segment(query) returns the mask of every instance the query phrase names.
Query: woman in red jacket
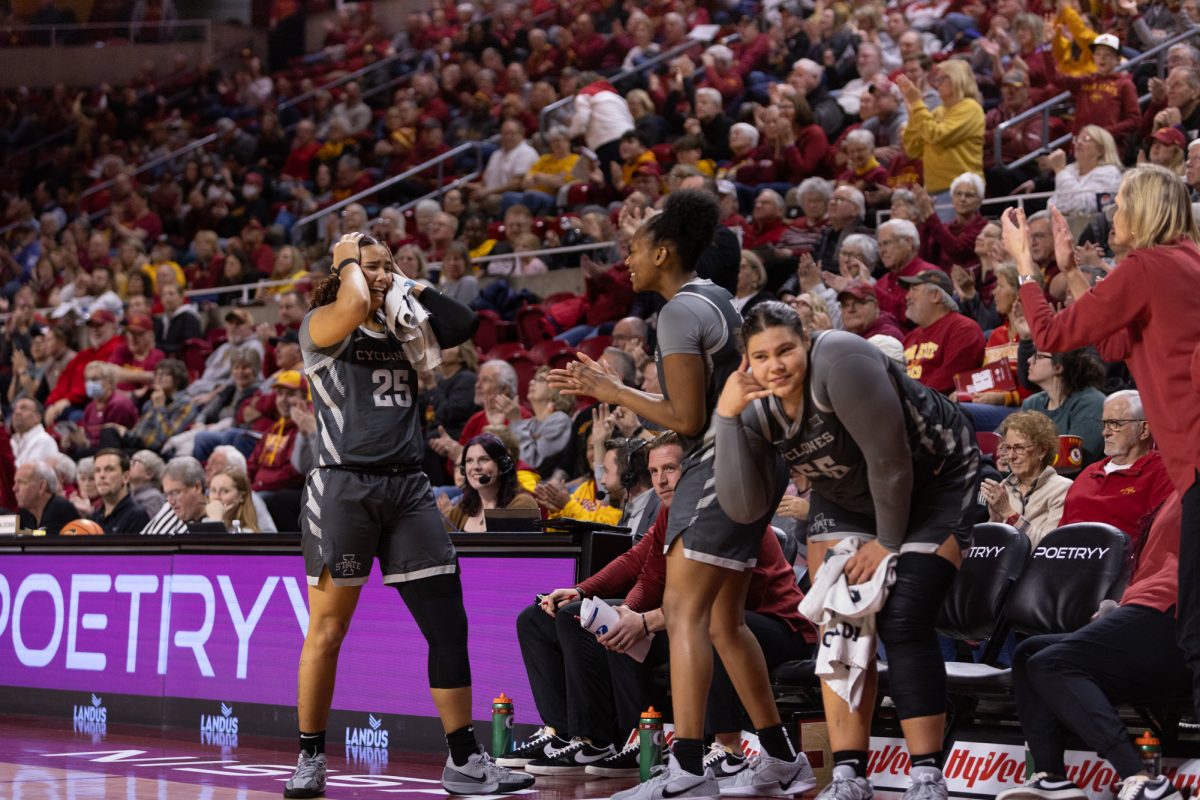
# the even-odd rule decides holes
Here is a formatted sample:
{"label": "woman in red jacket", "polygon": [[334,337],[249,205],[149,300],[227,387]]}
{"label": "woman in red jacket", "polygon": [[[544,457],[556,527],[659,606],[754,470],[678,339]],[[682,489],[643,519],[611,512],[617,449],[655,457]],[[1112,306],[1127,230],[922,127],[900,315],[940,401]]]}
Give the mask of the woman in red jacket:
{"label": "woman in red jacket", "polygon": [[1037,349],[1056,353],[1097,343],[1105,361],[1125,360],[1141,392],[1148,421],[1153,425],[1171,480],[1184,498],[1180,560],[1179,643],[1193,671],[1194,701],[1200,710],[1200,455],[1200,387],[1193,382],[1192,360],[1200,338],[1200,231],[1193,216],[1187,185],[1163,167],[1148,165],[1127,172],[1117,197],[1112,238],[1114,249],[1128,251],[1113,272],[1062,312],[1054,314],[1034,278],[1037,269],[1030,254],[1028,232],[1023,211],[1010,208],[1003,217],[1004,240],[1021,273],[1021,299]]}

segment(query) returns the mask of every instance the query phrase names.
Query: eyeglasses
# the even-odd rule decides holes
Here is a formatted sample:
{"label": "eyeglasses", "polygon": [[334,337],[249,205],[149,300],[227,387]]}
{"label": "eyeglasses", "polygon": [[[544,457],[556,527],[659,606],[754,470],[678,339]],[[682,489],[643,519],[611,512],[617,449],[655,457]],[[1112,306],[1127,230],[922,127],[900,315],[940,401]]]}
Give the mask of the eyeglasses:
{"label": "eyeglasses", "polygon": [[1116,431],[1128,424],[1144,422],[1146,420],[1140,419],[1102,419],[1102,427],[1104,431]]}
{"label": "eyeglasses", "polygon": [[1029,357],[1030,363],[1039,360],[1050,360],[1053,358],[1053,354],[1044,353],[1040,352],[1036,352]]}
{"label": "eyeglasses", "polygon": [[997,452],[1004,455],[1010,454],[1020,456],[1035,450],[1035,445],[1031,444],[1002,444],[997,447]]}

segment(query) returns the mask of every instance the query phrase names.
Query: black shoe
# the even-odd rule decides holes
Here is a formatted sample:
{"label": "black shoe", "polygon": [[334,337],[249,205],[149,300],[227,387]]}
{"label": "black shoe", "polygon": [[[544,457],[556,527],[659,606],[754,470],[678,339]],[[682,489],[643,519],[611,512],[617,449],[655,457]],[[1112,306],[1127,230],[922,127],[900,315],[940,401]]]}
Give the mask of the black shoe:
{"label": "black shoe", "polygon": [[1045,771],[1032,774],[1023,785],[1008,789],[998,794],[995,800],[1086,800],[1087,794],[1069,779],[1064,777],[1051,775]]}
{"label": "black shoe", "polygon": [[594,764],[589,764],[585,770],[586,774],[595,776],[613,778],[635,777],[639,775],[640,769],[640,745],[636,740],[620,751]]}
{"label": "black shoe", "polygon": [[536,759],[527,764],[525,769],[528,773],[544,775],[558,775],[585,774],[588,765],[598,763],[614,754],[614,749],[611,744],[601,748],[595,746],[576,736],[566,747],[556,750],[551,756]]}
{"label": "black shoe", "polygon": [[557,736],[554,727],[544,726],[536,731],[530,738],[521,743],[511,752],[494,760],[498,766],[509,768],[519,768],[525,766],[535,759],[549,757],[556,751],[568,746],[569,742]]}

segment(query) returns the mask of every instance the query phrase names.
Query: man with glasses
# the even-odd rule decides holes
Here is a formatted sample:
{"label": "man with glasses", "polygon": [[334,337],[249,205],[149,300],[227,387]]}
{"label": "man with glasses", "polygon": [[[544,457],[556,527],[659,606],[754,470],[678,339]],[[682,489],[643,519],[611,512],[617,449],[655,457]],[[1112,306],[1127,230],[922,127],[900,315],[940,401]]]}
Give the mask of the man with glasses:
{"label": "man with glasses", "polygon": [[867,339],[877,335],[890,336],[898,340],[903,340],[904,335],[895,317],[890,313],[882,311],[879,306],[874,285],[855,281],[837,294],[837,299],[841,309],[843,326],[848,331]]}
{"label": "man with glasses", "polygon": [[881,309],[892,314],[899,320],[906,320],[906,290],[900,280],[905,277],[915,276],[930,270],[941,271],[938,267],[920,258],[918,254],[920,249],[920,235],[916,227],[911,221],[900,219],[891,219],[879,226],[876,237],[880,258],[887,271],[875,284],[877,298]]}
{"label": "man with glasses", "polygon": [[1060,525],[1078,522],[1102,522],[1113,525],[1128,534],[1136,542],[1143,533],[1146,520],[1170,495],[1173,489],[1159,452],[1153,449],[1153,437],[1145,418],[1139,393],[1134,389],[1111,394],[1104,403],[1102,420],[1105,458],[1090,465],[1077,477],[1067,495]]}
{"label": "man with glasses", "polygon": [[828,211],[829,227],[824,230],[819,241],[813,249],[813,258],[824,271],[839,273],[838,254],[845,239],[852,234],[873,234],[872,230],[863,224],[866,213],[866,201],[862,192],[852,185],[841,185],[835,190],[829,201]]}

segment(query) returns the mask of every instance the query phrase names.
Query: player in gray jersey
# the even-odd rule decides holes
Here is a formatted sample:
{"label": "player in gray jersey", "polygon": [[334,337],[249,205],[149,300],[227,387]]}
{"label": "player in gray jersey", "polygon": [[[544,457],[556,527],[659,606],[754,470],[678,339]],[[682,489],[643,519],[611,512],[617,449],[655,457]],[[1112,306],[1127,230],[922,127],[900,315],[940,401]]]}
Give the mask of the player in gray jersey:
{"label": "player in gray jersey", "polygon": [[[667,569],[663,603],[670,641],[670,667],[675,737],[668,768],[635,789],[618,794],[614,800],[650,800],[715,797],[721,794],[792,796],[812,788],[816,782],[805,755],[794,750],[775,704],[761,647],[744,622],[745,599],[765,525],[773,509],[764,508],[755,520],[734,521],[727,515],[715,489],[711,425],[714,406],[726,379],[738,366],[737,338],[740,321],[727,291],[695,276],[699,256],[712,241],[720,217],[715,199],[702,191],[684,190],[671,193],[661,213],[645,220],[632,240],[627,262],[635,291],[654,291],[668,301],[658,316],[657,364],[663,393],[655,396],[623,385],[618,378],[587,357],[551,373],[551,384],[565,392],[627,407],[642,418],[678,433],[686,449],[666,537]],[[712,771],[703,767],[705,706],[712,673],[712,651],[715,646],[759,735],[765,753],[737,777],[736,785],[719,787]]]}
{"label": "player in gray jersey", "polygon": [[[729,378],[716,408],[716,485],[726,511],[736,520],[757,519],[778,502],[778,460],[805,475],[811,481],[808,560],[811,570],[823,563],[827,551],[842,539],[857,538],[862,544],[843,570],[851,585],[868,582],[889,552],[898,553],[895,581],[875,622],[888,656],[889,688],[908,744],[912,766],[908,800],[945,800],[948,791],[942,774],[945,712],[945,669],[935,630],[937,615],[958,567],[968,531],[966,515],[976,495],[979,454],[969,422],[946,398],[911,379],[878,349],[856,335],[834,330],[809,338],[796,311],[780,302],[767,302],[753,308],[741,329],[746,353],[743,368]],[[875,698],[875,672],[872,668],[856,711],[823,682],[822,689],[835,765],[832,783],[818,796],[824,800],[869,800],[874,792],[866,779],[871,719]]]}
{"label": "player in gray jersey", "polygon": [[[339,649],[374,560],[379,561],[384,583],[395,586],[427,641],[429,686],[444,727],[450,752],[443,772],[442,785],[451,794],[497,794],[528,788],[535,779],[498,767],[476,742],[471,722],[471,683],[467,644],[467,624],[456,554],[420,464],[423,446],[416,398],[418,377],[405,348],[422,355],[431,348],[457,346],[471,337],[478,322],[469,308],[403,276],[385,245],[360,234],[348,234],[333,247],[333,275],[315,289],[312,309],[301,323],[300,338],[317,418],[317,465],[307,477],[302,504],[302,540],[309,585],[309,624],[299,666],[298,705],[301,750],[295,775],[285,784],[284,797],[319,797],[325,792],[325,729],[332,700]],[[381,309],[396,280],[429,314],[427,330],[437,341],[403,342],[386,325]]]}

